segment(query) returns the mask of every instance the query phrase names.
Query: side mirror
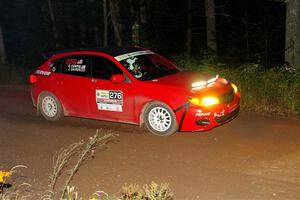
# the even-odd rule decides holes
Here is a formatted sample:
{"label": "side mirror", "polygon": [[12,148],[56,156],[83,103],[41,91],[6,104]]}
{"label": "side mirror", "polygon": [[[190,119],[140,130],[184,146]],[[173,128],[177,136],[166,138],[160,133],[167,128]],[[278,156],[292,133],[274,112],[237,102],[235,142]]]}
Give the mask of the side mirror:
{"label": "side mirror", "polygon": [[125,81],[125,77],[123,75],[119,74],[114,74],[116,75],[111,76],[111,82],[114,83],[120,83]]}

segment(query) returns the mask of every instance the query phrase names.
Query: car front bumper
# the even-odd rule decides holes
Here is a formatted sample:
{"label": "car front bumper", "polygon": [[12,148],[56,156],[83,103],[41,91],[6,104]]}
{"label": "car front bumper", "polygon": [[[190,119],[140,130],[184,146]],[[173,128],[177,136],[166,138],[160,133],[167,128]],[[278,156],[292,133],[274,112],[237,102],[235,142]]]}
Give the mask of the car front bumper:
{"label": "car front bumper", "polygon": [[228,122],[235,118],[239,114],[240,99],[239,95],[235,95],[233,101],[227,104],[221,104],[215,107],[211,108],[201,108],[197,106],[187,103],[180,111],[176,112],[177,119],[178,123],[178,130],[183,132],[194,131],[204,131],[209,130],[215,127],[219,126]]}

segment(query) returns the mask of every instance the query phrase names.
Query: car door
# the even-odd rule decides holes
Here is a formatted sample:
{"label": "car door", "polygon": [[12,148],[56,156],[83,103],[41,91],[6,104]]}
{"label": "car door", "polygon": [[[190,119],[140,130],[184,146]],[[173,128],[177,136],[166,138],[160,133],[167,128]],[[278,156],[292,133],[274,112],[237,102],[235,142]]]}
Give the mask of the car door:
{"label": "car door", "polygon": [[90,63],[88,55],[82,55],[72,55],[64,57],[62,61],[61,66],[60,73],[56,73],[56,80],[57,88],[56,90],[61,101],[64,107],[64,109],[67,115],[79,116],[84,117],[88,117],[90,113],[88,97],[90,86],[91,79],[90,74]]}
{"label": "car door", "polygon": [[99,56],[91,56],[92,72],[92,86],[93,90],[90,96],[90,105],[91,111],[95,118],[100,119],[115,121],[134,123],[134,87],[132,82],[127,78],[122,82],[114,83],[110,80],[112,75],[119,74],[125,75],[121,69],[117,65],[107,58]]}

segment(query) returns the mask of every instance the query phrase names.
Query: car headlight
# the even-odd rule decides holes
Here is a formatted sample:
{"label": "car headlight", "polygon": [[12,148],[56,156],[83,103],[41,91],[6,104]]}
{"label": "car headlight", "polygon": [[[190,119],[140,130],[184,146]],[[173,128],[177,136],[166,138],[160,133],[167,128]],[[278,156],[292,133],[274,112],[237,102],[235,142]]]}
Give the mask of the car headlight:
{"label": "car headlight", "polygon": [[200,106],[207,107],[215,105],[220,103],[219,99],[215,97],[205,97],[201,98],[195,97],[191,97],[193,98],[189,98],[189,102],[195,105]]}
{"label": "car headlight", "polygon": [[235,94],[238,92],[238,88],[235,84],[231,83],[231,85],[233,89]]}

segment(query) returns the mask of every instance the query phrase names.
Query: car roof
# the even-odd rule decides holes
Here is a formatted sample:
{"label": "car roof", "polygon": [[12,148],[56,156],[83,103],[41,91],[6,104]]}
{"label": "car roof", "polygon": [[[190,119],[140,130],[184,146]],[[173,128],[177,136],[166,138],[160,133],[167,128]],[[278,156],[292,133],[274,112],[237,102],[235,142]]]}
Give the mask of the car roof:
{"label": "car roof", "polygon": [[60,50],[44,53],[43,56],[44,59],[47,59],[55,55],[63,53],[78,52],[86,51],[99,52],[107,54],[114,57],[124,54],[142,50],[144,50],[143,48],[137,47],[122,47],[108,46],[106,47],[100,47],[88,48],[84,48],[70,49]]}

